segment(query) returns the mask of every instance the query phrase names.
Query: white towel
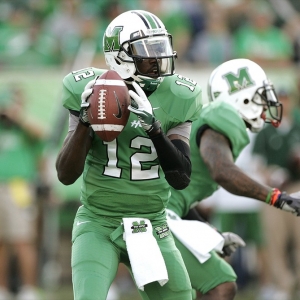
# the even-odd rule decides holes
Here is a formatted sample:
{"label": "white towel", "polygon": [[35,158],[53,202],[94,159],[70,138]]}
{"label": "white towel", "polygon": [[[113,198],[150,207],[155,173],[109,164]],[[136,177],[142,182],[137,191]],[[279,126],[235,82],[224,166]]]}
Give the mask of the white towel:
{"label": "white towel", "polygon": [[211,257],[210,251],[214,250],[222,252],[222,250],[224,243],[224,238],[214,229],[204,222],[196,221],[182,220],[177,214],[170,210],[167,210],[167,214],[168,224],[171,231],[183,245],[185,245],[194,255],[200,263],[203,263]]}
{"label": "white towel", "polygon": [[159,282],[161,286],[168,282],[168,274],[164,260],[157,242],[152,233],[152,224],[148,219],[140,218],[123,218],[124,231],[123,238],[125,240],[133,275],[137,285],[140,290],[144,290],[144,285],[155,281]]}

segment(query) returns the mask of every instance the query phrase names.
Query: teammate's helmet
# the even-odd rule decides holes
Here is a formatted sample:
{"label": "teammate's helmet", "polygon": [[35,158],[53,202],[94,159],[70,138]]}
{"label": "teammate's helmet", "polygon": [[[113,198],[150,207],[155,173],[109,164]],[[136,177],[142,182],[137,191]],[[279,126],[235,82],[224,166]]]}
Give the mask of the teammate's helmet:
{"label": "teammate's helmet", "polygon": [[[177,56],[175,51],[172,48],[172,37],[167,31],[164,25],[160,19],[151,13],[143,10],[132,10],[123,13],[118,16],[108,25],[103,38],[103,47],[106,62],[110,69],[114,70],[124,79],[130,78],[134,75],[140,75],[152,78],[157,78],[163,76],[169,76],[174,74],[174,60]],[[139,62],[146,60],[156,61],[156,66],[151,70],[141,70]]]}
{"label": "teammate's helmet", "polygon": [[272,123],[273,126],[278,127],[282,117],[282,105],[278,100],[273,85],[270,81],[261,67],[252,61],[247,59],[233,59],[222,64],[215,69],[211,74],[208,85],[208,96],[210,101],[223,101],[229,103],[235,108],[246,123],[247,127],[253,132],[258,132],[263,128],[264,122],[268,123]]}

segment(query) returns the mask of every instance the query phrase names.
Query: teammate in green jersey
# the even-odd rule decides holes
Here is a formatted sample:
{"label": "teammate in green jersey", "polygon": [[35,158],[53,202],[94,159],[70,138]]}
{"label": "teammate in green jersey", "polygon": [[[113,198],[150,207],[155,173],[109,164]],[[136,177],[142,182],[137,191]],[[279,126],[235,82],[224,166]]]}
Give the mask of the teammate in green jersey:
{"label": "teammate in green jersey", "polygon": [[166,218],[166,208],[170,193],[170,185],[175,189],[184,189],[189,185],[191,168],[189,156],[189,141],[191,122],[197,119],[201,108],[201,90],[195,81],[174,73],[174,61],[177,53],[172,50],[172,41],[163,24],[156,16],[146,11],[136,10],[123,13],[114,19],[106,29],[103,39],[103,45],[106,62],[110,69],[115,70],[125,81],[135,103],[129,106],[131,113],[127,124],[119,136],[111,142],[104,142],[94,133],[89,124],[86,111],[88,106],[87,99],[92,92],[92,87],[96,77],[107,70],[88,68],[70,73],[63,79],[63,105],[69,112],[69,131],[55,163],[59,180],[66,185],[72,184],[83,174],[81,197],[82,206],[78,210],[73,226],[72,243],[72,278],[75,299],[106,299],[108,290],[116,275],[119,263],[124,263],[131,271],[138,288],[145,291],[147,299],[166,299],[179,300],[192,299],[192,291],[187,271],[181,256],[168,229]]}
{"label": "teammate in green jersey", "polygon": [[[172,194],[168,206],[170,219],[178,218],[179,222],[184,223],[181,219],[201,220],[195,210],[191,209],[195,204],[211,195],[220,186],[233,194],[256,199],[283,210],[299,215],[300,211],[300,200],[297,195],[289,195],[274,188],[262,185],[249,177],[235,165],[235,161],[243,149],[249,142],[247,131],[257,132],[263,128],[265,122],[271,123],[276,127],[280,124],[282,112],[282,105],[278,101],[273,86],[267,78],[264,71],[255,63],[246,59],[235,59],[224,63],[215,69],[212,73],[209,80],[208,93],[210,103],[201,110],[200,118],[192,124],[192,130],[190,139],[192,170],[191,181],[188,187],[181,191],[172,190]],[[230,265],[217,255],[215,251],[210,252],[211,257],[203,263],[199,262],[184,243],[184,239],[179,240],[179,235],[173,230],[170,222],[170,228],[175,237],[176,246],[181,252],[189,274],[192,286],[203,295],[201,299],[209,299],[228,300],[234,298],[236,291],[236,276]],[[231,247],[235,248],[239,245],[233,239]],[[202,240],[198,242],[203,244],[206,240]],[[182,224],[181,229],[185,229]]]}

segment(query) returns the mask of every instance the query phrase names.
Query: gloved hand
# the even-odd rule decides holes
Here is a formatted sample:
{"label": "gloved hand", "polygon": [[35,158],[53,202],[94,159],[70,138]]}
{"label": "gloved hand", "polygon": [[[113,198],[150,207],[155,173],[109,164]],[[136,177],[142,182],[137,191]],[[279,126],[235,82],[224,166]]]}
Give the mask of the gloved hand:
{"label": "gloved hand", "polygon": [[246,244],[242,238],[236,234],[231,232],[222,232],[221,234],[224,238],[224,245],[222,250],[223,252],[219,254],[223,257],[228,256],[235,252],[238,247],[245,247],[246,245]]}
{"label": "gloved hand", "polygon": [[129,93],[132,99],[131,98],[131,103],[128,107],[128,109],[137,115],[141,125],[148,135],[150,135],[155,132],[160,128],[160,122],[155,118],[151,104],[148,99],[141,87],[135,82],[131,82],[136,92],[129,90]]}
{"label": "gloved hand", "polygon": [[98,77],[97,75],[97,77],[87,83],[82,94],[81,95],[81,106],[79,118],[80,122],[87,127],[90,126],[90,123],[89,123],[87,110],[90,104],[87,102],[89,98],[93,91],[93,87]]}
{"label": "gloved hand", "polygon": [[290,212],[297,215],[298,216],[300,216],[300,191],[289,195],[285,192],[281,192],[277,189],[273,189],[272,192],[269,204],[282,210]]}

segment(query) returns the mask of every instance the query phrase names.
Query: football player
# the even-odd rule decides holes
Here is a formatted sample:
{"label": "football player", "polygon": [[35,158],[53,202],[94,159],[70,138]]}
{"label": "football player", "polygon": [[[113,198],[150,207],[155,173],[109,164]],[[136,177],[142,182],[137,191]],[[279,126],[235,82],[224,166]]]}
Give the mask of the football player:
{"label": "football player", "polygon": [[[263,185],[247,176],[244,172],[235,165],[235,161],[243,149],[249,142],[249,137],[247,131],[258,132],[262,129],[265,123],[270,123],[276,127],[280,125],[282,114],[282,105],[278,100],[273,86],[260,66],[247,59],[235,59],[225,62],[218,67],[210,74],[208,89],[209,103],[203,107],[198,120],[192,124],[192,130],[190,138],[192,170],[191,181],[188,187],[182,191],[178,191],[172,188],[172,194],[168,206],[170,218],[176,219],[184,225],[183,219],[203,221],[195,209],[189,209],[197,203],[211,195],[221,186],[232,194],[256,199],[276,208],[293,213],[298,216],[300,212],[300,200],[296,195],[291,196],[277,189]],[[201,299],[211,299],[226,300],[233,299],[236,293],[236,275],[230,265],[214,251],[210,252],[211,257],[201,264],[184,244],[184,240],[176,237],[177,232],[173,231],[176,244],[181,253],[187,268],[193,288],[203,295]],[[222,254],[229,254],[242,244],[240,240],[233,236],[232,242],[227,244],[227,249]],[[199,242],[206,243],[205,240]]]}
{"label": "football player", "polygon": [[[109,288],[115,278],[119,263],[124,263],[132,272],[138,287],[144,289],[147,299],[168,299],[179,300],[192,299],[192,291],[187,271],[181,256],[168,229],[165,210],[170,193],[170,185],[175,189],[185,189],[190,181],[191,166],[190,161],[189,139],[192,121],[196,120],[202,107],[201,90],[195,81],[175,73],[174,64],[176,53],[172,48],[172,38],[159,18],[147,11],[133,10],[121,14],[108,25],[103,38],[103,44],[105,59],[109,68],[115,71],[125,80],[133,100],[129,108],[131,112],[127,125],[117,138],[111,142],[103,142],[92,130],[87,116],[88,102],[96,76],[103,74],[106,69],[88,68],[70,73],[63,79],[63,106],[69,110],[69,130],[57,158],[56,167],[59,180],[66,185],[72,184],[83,174],[80,200],[82,204],[75,217],[72,236],[72,278],[75,299],[106,299]],[[168,277],[163,283],[156,280],[139,287],[139,279],[131,265],[141,256],[145,264],[154,260],[152,253],[143,253],[148,247],[137,239],[150,231],[154,237],[167,272]],[[123,232],[127,235],[126,226],[129,217],[131,221],[132,233],[137,240],[135,257],[129,254],[127,240],[123,241]],[[146,276],[156,272],[159,266],[154,261],[148,270],[142,274]]]}

